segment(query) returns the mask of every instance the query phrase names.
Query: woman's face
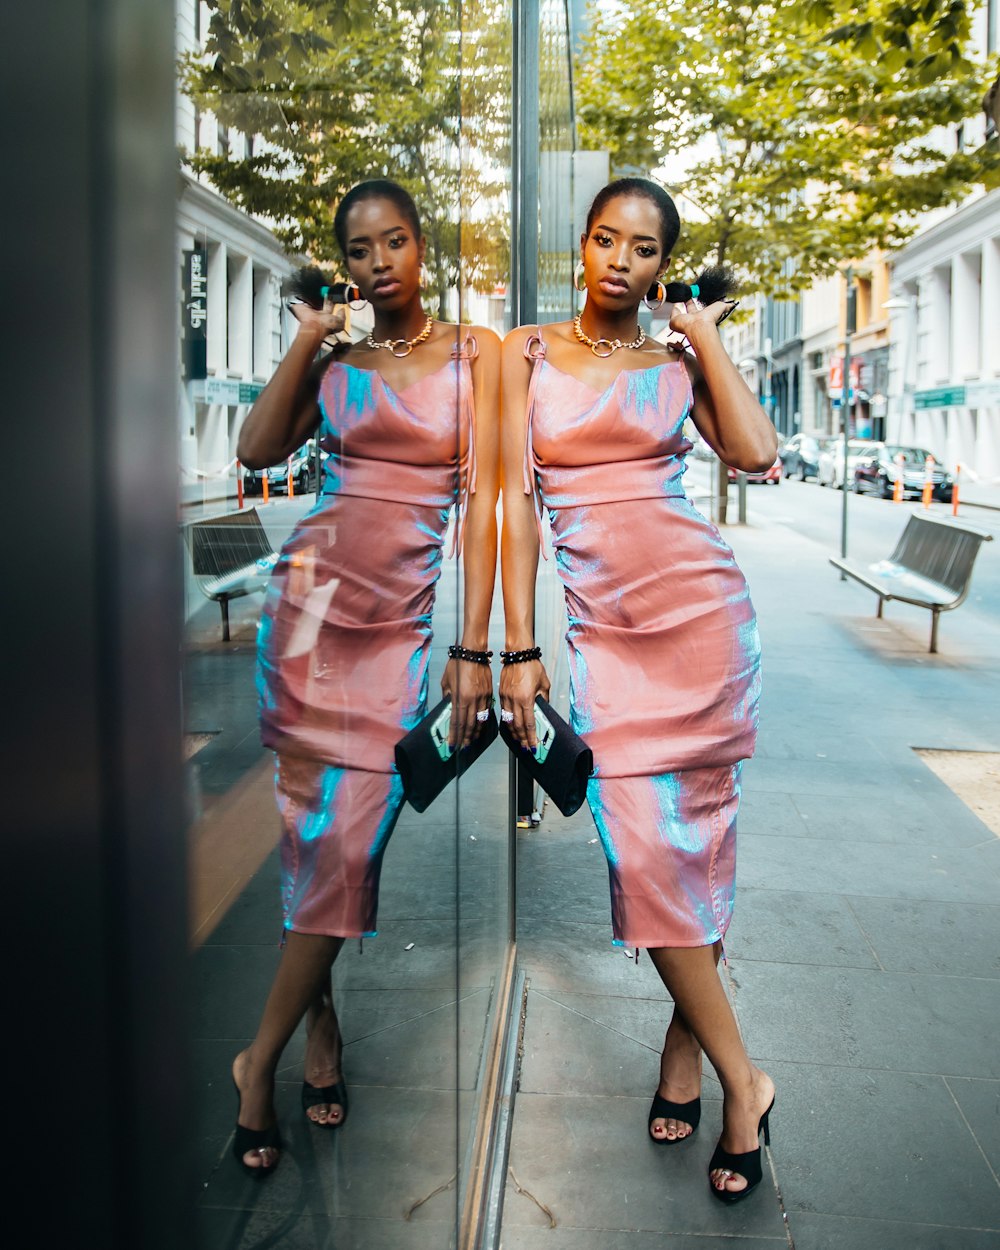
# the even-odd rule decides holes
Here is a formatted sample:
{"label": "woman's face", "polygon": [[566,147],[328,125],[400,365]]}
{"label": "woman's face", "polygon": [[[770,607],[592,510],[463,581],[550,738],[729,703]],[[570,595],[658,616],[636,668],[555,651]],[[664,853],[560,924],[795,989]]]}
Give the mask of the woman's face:
{"label": "woman's face", "polygon": [[376,310],[390,311],[403,307],[419,292],[420,270],[426,247],[425,241],[416,237],[406,216],[391,200],[384,198],[364,199],[354,205],[347,214],[345,252],[349,275]]}
{"label": "woman's face", "polygon": [[665,269],[669,258],[663,255],[660,215],[655,205],[643,196],[622,195],[611,199],[595,217],[590,232],[582,237],[581,248],[588,298],[609,309],[620,309],[637,304]]}

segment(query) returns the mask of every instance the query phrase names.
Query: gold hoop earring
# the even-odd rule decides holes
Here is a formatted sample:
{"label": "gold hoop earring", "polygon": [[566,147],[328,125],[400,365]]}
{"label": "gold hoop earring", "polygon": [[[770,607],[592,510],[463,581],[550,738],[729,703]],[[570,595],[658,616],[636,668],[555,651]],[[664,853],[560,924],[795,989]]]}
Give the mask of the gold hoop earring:
{"label": "gold hoop earring", "polygon": [[366,306],[367,301],[363,296],[359,286],[355,283],[347,284],[345,293],[349,307],[353,310],[358,311]]}
{"label": "gold hoop earring", "polygon": [[585,272],[584,262],[582,260],[575,266],[573,277],[573,284],[578,293],[583,293],[587,290],[585,280],[582,286],[579,281],[584,278]]}
{"label": "gold hoop earring", "polygon": [[427,290],[430,285],[430,277],[429,272],[425,263],[421,262],[419,277],[420,290]]}
{"label": "gold hoop earring", "polygon": [[662,281],[658,280],[655,285],[656,294],[653,300],[650,299],[650,295],[648,290],[643,298],[643,302],[648,309],[654,310],[660,307],[666,301],[666,288]]}

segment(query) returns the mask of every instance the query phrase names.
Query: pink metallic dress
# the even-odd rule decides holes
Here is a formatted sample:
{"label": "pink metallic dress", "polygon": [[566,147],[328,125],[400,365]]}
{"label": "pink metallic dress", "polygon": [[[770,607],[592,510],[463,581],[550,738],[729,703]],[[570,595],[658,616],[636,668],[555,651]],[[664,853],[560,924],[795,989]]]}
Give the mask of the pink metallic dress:
{"label": "pink metallic dress", "polygon": [[758,721],[759,639],[747,585],[719,531],[690,503],[683,490],[684,457],[691,447],[682,432],[693,401],[688,371],[682,359],[640,370],[623,370],[602,394],[548,363],[540,331],[528,340],[524,352],[532,361],[523,489],[534,496],[540,531],[543,505],[551,520],[557,568],[565,587],[572,726],[593,749],[595,765],[587,796],[609,864],[614,940],[637,948],[710,945],[725,936],[734,899],[736,813],[739,805],[741,762],[753,754]]}
{"label": "pink metallic dress", "polygon": [[381,860],[404,799],[394,763],[394,745],[424,714],[427,702],[432,613],[450,512],[457,505],[454,551],[459,551],[468,495],[475,490],[475,445],[471,361],[477,349],[471,335],[446,366],[397,393],[377,373],[335,361],[327,368],[320,386],[320,445],[327,453],[321,497],[283,546],[266,597],[258,638],[258,697],[262,742],[277,753],[276,792],[281,821],[282,898],[286,930],[345,937],[375,936]]}

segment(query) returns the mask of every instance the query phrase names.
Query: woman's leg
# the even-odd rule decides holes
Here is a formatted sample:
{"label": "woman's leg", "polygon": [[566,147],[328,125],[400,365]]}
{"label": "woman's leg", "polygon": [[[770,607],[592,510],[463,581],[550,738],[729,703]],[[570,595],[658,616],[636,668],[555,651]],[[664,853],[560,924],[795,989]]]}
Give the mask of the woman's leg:
{"label": "woman's leg", "polygon": [[[723,1127],[720,1143],[729,1153],[743,1153],[756,1149],[759,1143],[758,1124],[773,1098],[774,1086],[769,1076],[750,1062],[743,1045],[734,1016],[716,969],[718,954],[714,946],[650,949],[649,954],[663,982],[688,1026],[713,1064],[723,1089]],[[712,1182],[717,1188],[735,1192],[746,1188],[747,1178],[718,1169],[712,1172]]]}
{"label": "woman's leg", "polygon": [[[240,1111],[237,1122],[247,1128],[262,1130],[274,1125],[276,1118],[273,1102],[273,1089],[276,1070],[282,1051],[307,1010],[318,1001],[329,986],[330,969],[343,944],[343,938],[288,932],[283,953],[267,999],[256,1037],[248,1049],[237,1055],[233,1065],[233,1076],[240,1093]],[[258,1152],[249,1153],[243,1157],[249,1166],[275,1166],[278,1151],[269,1149],[264,1157]]]}
{"label": "woman's leg", "polygon": [[[676,1001],[666,1033],[660,1066],[660,1078],[657,1092],[660,1097],[679,1104],[687,1103],[700,1096],[702,1072],[701,1068],[702,1052],[700,1044]],[[651,1122],[649,1130],[655,1140],[680,1140],[690,1135],[693,1129],[688,1122],[671,1117],[658,1117]],[[713,947],[716,966],[721,954],[721,942]]]}
{"label": "woman's leg", "polygon": [[[333,999],[332,977],[328,977],[322,988],[308,1008],[306,1015],[307,1038],[304,1065],[304,1079],[309,1085],[321,1089],[338,1083],[342,1078],[342,1039]],[[305,1114],[315,1123],[337,1125],[343,1120],[345,1112],[343,1106],[336,1102],[311,1104]]]}

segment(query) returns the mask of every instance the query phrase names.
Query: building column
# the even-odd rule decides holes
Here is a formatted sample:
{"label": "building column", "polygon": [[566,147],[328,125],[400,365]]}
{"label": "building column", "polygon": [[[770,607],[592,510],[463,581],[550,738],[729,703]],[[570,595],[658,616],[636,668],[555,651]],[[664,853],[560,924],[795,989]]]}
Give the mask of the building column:
{"label": "building column", "polygon": [[977,251],[953,256],[951,270],[951,379],[958,384],[979,374],[980,358],[980,282],[981,253]]}
{"label": "building column", "polygon": [[207,291],[207,365],[209,373],[224,376],[227,368],[228,310],[227,284],[228,257],[226,244],[221,242],[209,247]]}
{"label": "building column", "polygon": [[979,318],[980,372],[983,378],[1000,375],[1000,355],[997,351],[997,311],[1000,307],[1000,236],[983,241],[981,272],[981,293]]}
{"label": "building column", "polygon": [[253,272],[251,260],[247,257],[236,257],[231,255],[229,259],[228,322],[228,367],[230,372],[248,380],[253,373],[252,349],[253,327]]}

